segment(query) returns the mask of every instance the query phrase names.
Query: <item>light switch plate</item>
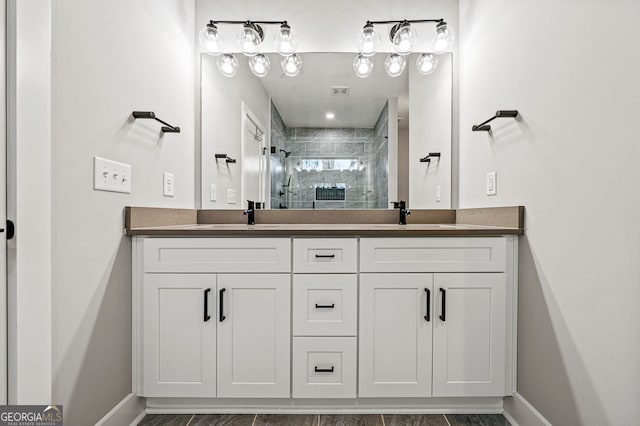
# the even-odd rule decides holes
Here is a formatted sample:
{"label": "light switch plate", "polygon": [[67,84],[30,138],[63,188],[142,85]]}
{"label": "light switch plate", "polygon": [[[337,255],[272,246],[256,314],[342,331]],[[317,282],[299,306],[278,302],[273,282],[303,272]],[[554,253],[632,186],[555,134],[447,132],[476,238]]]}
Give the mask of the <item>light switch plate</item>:
{"label": "light switch plate", "polygon": [[435,200],[436,202],[440,202],[441,200],[441,187],[442,186],[439,185],[435,186]]}
{"label": "light switch plate", "polygon": [[231,189],[227,189],[227,204],[236,204],[237,200],[236,199],[236,190]]}
{"label": "light switch plate", "polygon": [[486,194],[489,196],[493,195],[497,195],[497,175],[495,171],[487,173],[486,178]]}
{"label": "light switch plate", "polygon": [[121,163],[95,156],[94,159],[94,190],[108,191],[112,192],[131,193],[131,166],[127,164]]}
{"label": "light switch plate", "polygon": [[210,201],[215,202],[217,198],[217,191],[216,186],[215,184],[211,184],[210,187]]}
{"label": "light switch plate", "polygon": [[174,176],[172,173],[164,172],[163,175],[163,195],[167,197],[173,197],[175,194],[175,183]]}

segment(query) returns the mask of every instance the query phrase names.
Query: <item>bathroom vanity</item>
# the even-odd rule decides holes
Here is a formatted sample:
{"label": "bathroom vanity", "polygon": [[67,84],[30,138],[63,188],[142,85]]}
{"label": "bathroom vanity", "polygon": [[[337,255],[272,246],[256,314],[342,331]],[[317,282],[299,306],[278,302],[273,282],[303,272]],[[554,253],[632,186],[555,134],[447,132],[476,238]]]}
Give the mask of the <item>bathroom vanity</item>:
{"label": "bathroom vanity", "polygon": [[[142,211],[127,211],[127,233],[132,236],[133,294],[133,378],[136,395],[147,398],[148,412],[226,412],[287,410],[293,412],[392,412],[502,412],[502,398],[515,392],[518,235],[522,234],[522,207],[491,214],[492,209],[451,210],[449,223],[427,223],[393,224],[393,211],[381,211],[372,223],[345,223],[344,212],[340,223],[273,223],[276,212],[265,212],[261,225],[242,225],[236,213],[217,213],[220,220],[233,218],[232,223],[203,223],[207,212],[153,210],[148,224]],[[498,221],[493,225],[455,223],[456,217],[469,222]],[[426,219],[430,212],[413,214]]]}

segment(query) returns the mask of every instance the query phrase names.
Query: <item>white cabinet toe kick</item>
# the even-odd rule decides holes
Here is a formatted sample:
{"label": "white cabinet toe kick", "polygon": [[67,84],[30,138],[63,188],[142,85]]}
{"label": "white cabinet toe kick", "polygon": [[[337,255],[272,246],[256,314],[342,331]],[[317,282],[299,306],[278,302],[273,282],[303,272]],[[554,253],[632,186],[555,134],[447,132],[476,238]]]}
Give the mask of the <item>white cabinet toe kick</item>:
{"label": "white cabinet toe kick", "polygon": [[147,399],[147,412],[252,413],[281,411],[307,413],[502,413],[502,399],[516,391],[517,236],[488,237],[314,238],[280,237],[236,238],[133,237],[133,392]]}

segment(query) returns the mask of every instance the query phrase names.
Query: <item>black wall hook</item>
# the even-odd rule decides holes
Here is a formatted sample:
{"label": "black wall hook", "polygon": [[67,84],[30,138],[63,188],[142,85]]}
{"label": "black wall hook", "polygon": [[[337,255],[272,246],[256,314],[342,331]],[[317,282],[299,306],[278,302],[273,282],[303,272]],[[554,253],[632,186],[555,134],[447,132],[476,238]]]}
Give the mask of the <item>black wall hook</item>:
{"label": "black wall hook", "polygon": [[429,163],[431,162],[431,158],[438,158],[438,160],[441,156],[441,153],[439,152],[429,152],[428,155],[420,159],[419,161],[423,163]]}
{"label": "black wall hook", "polygon": [[216,160],[221,159],[225,159],[226,161],[226,163],[236,163],[236,159],[234,159],[230,158],[227,154],[215,154],[215,156]]}
{"label": "black wall hook", "polygon": [[472,125],[472,131],[487,131],[487,132],[491,131],[491,126],[487,124],[497,118],[516,118],[519,114],[518,110],[498,110],[495,115],[495,116],[477,125]]}
{"label": "black wall hook", "polygon": [[164,133],[180,133],[180,128],[176,126],[173,126],[166,122],[156,117],[155,113],[151,111],[133,111],[132,116],[136,119],[153,119],[165,125],[165,126],[161,127],[161,131]]}

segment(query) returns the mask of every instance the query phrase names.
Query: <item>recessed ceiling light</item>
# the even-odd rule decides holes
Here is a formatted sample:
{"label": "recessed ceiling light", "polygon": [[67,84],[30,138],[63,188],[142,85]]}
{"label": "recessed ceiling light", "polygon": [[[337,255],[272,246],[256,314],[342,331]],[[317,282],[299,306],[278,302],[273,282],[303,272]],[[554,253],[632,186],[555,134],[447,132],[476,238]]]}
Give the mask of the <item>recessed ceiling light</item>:
{"label": "recessed ceiling light", "polygon": [[327,112],[326,115],[326,119],[329,119],[330,120],[335,118],[335,114],[332,112]]}

